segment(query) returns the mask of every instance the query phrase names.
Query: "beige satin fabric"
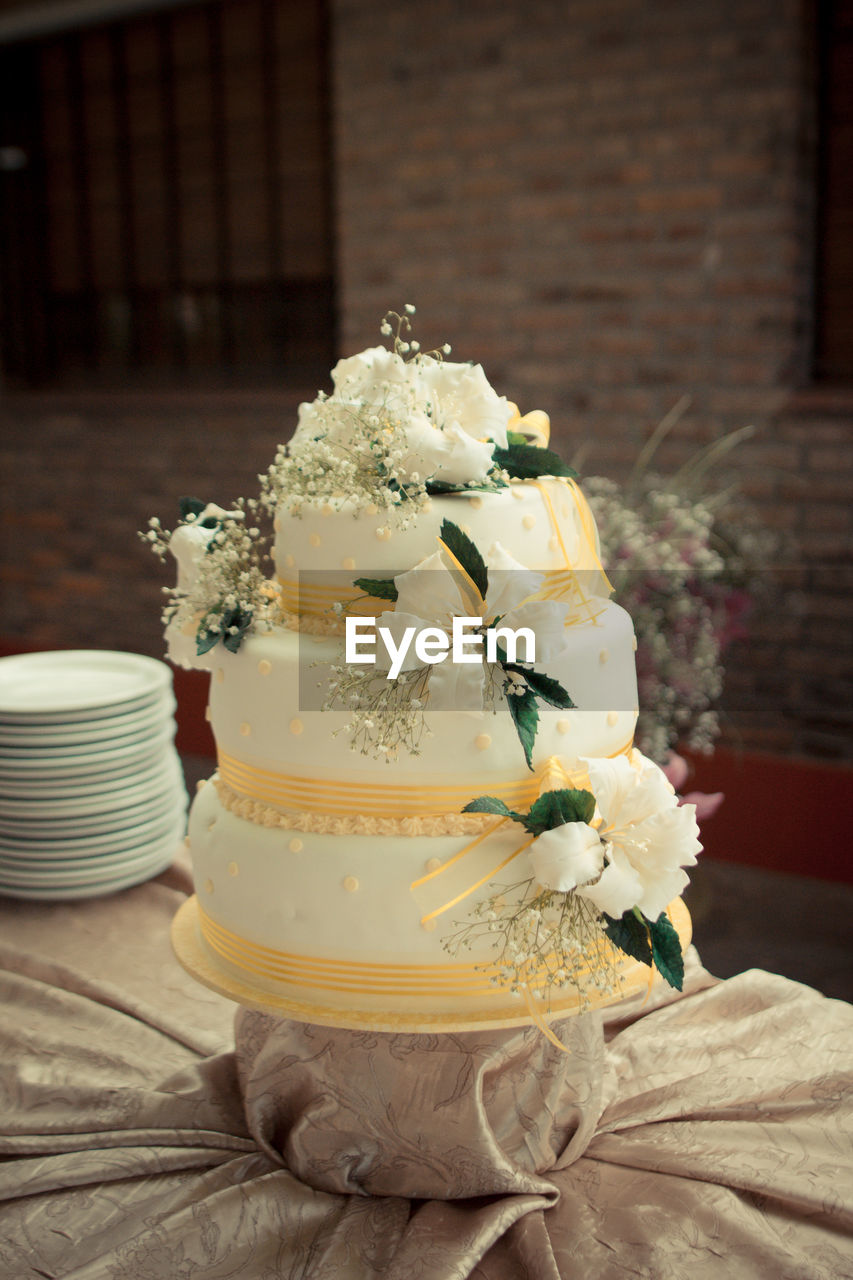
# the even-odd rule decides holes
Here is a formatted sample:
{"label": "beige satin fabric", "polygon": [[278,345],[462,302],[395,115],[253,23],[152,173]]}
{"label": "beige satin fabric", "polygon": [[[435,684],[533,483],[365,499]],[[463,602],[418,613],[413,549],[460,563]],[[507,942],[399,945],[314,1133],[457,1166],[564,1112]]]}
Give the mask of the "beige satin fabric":
{"label": "beige satin fabric", "polygon": [[718,984],[690,957],[687,990],[681,997],[656,990],[652,999],[557,1024],[569,1054],[561,1053],[534,1029],[421,1037],[334,1031],[239,1011],[234,1049],[228,1038],[234,1007],[186,979],[168,951],[168,927],[189,883],[176,873],[108,900],[53,907],[0,903],[0,1280],[57,1277],[67,1280],[377,1280],[546,1280],[588,1278],[831,1280],[853,1276],[853,1008],[761,971]]}

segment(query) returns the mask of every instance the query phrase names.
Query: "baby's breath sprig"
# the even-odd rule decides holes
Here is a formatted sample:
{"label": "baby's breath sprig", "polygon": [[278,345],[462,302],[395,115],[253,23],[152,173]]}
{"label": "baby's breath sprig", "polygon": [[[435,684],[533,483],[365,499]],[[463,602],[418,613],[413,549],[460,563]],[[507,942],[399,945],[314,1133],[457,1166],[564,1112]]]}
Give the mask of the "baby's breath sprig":
{"label": "baby's breath sprig", "polygon": [[612,995],[619,987],[612,946],[604,933],[604,920],[593,904],[575,894],[545,889],[532,878],[509,886],[495,886],[496,892],[473,907],[471,919],[443,941],[444,950],[456,957],[463,950],[490,948],[495,958],[476,967],[492,970],[497,966],[500,974],[492,976],[491,982],[508,985],[514,993],[529,988],[543,995],[548,1004],[553,994],[570,987],[575,989],[581,1009],[589,1008],[600,995]]}
{"label": "baby's breath sprig", "polygon": [[401,400],[398,404],[388,388],[383,398],[375,403],[349,403],[321,396],[313,404],[314,427],[310,438],[279,447],[273,464],[261,479],[261,503],[272,513],[285,500],[291,513],[299,515],[304,503],[322,499],[342,503],[346,497],[358,510],[373,507],[387,511],[397,525],[404,528],[427,501],[426,485],[420,475],[404,467],[408,451],[405,429],[408,408]]}
{"label": "baby's breath sprig", "polygon": [[427,698],[428,667],[402,673],[394,680],[389,680],[368,670],[348,664],[336,664],[331,667],[324,710],[348,711],[350,717],[345,729],[349,733],[351,749],[390,763],[403,747],[408,754],[417,755],[420,751],[420,742],[427,730],[423,713]]}
{"label": "baby's breath sprig", "polygon": [[402,314],[392,310],[387,311],[380,326],[381,336],[393,338],[393,349],[395,354],[406,360],[419,357],[439,361],[451,353],[452,349],[449,343],[425,353],[421,353],[420,342],[405,336],[412,333],[413,327],[411,318],[417,312],[413,304],[405,304]]}
{"label": "baby's breath sprig", "polygon": [[278,594],[267,575],[269,537],[255,523],[260,505],[257,500],[239,498],[228,511],[190,499],[182,503],[182,519],[173,531],[164,530],[156,516],[149,521],[149,529],[140,535],[162,561],[169,550],[173,550],[180,565],[185,562],[177,585],[163,590],[168,599],[163,612],[163,625],[175,624],[180,630],[190,626],[195,633],[197,654],[202,655],[220,642],[235,653],[247,632],[269,629],[279,618]]}

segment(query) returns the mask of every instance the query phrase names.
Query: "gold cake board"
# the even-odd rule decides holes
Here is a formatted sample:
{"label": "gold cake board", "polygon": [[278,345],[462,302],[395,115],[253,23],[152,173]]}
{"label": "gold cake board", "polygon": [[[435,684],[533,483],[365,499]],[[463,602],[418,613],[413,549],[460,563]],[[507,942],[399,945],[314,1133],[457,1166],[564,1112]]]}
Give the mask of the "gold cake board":
{"label": "gold cake board", "polygon": [[[538,1022],[549,1023],[582,1012],[577,993],[552,997],[547,1009],[542,1001],[535,1000],[536,1016],[532,1015],[523,1001],[517,998],[510,1001],[501,993],[495,992],[494,1003],[474,1012],[403,1012],[381,1011],[322,1004],[293,992],[273,992],[231,973],[220,964],[202,940],[197,897],[192,895],[181,907],[172,922],[171,941],[178,960],[192,977],[217,993],[243,1006],[299,1022],[345,1029],[416,1033],[457,1032],[520,1027]],[[615,1004],[648,991],[651,984],[649,967],[625,955],[624,965],[620,965],[618,987],[610,993],[588,998],[584,1011]],[[668,909],[673,925],[677,929],[683,950],[689,945],[692,935],[690,915],[682,900],[678,898]],[[654,972],[651,981],[656,985],[664,980]]]}

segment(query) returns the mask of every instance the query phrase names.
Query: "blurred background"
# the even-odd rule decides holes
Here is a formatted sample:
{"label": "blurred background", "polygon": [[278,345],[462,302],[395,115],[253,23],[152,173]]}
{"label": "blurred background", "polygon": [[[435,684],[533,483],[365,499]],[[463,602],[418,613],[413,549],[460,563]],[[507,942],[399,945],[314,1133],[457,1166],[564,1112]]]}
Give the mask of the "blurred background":
{"label": "blurred background", "polygon": [[[161,655],[161,569],[135,536],[155,513],[170,527],[184,492],[222,503],[253,492],[279,441],[290,437],[299,400],[313,398],[337,356],[377,343],[383,313],[413,302],[423,347],[452,343],[454,359],[481,361],[493,386],[521,406],[550,412],[554,446],[588,474],[626,484],[651,433],[679,407],[653,464],[671,478],[709,444],[749,425],[755,428],[724,460],[736,507],[770,537],[749,581],[773,584],[728,639],[715,753],[686,753],[693,786],[727,795],[705,832],[710,859],[800,876],[791,903],[818,877],[834,887],[814,908],[814,927],[775,916],[775,933],[801,952],[834,937],[830,969],[849,975],[850,883],[853,732],[853,0],[434,0],[430,5],[366,0],[51,0],[0,0],[0,409],[3,537],[0,549],[0,650],[105,646]],[[209,751],[199,689],[181,676],[182,747],[197,756]],[[730,890],[721,882],[710,895],[706,916]],[[760,915],[768,888],[750,880]]]}

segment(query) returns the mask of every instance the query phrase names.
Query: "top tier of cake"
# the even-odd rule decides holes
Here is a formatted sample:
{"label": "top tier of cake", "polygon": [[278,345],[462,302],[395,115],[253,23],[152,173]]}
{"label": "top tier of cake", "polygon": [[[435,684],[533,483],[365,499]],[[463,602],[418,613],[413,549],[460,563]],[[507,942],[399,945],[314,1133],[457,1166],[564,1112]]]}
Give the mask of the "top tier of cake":
{"label": "top tier of cake", "polygon": [[584,496],[575,480],[544,477],[535,480],[514,481],[500,490],[439,495],[427,498],[411,521],[402,525],[394,521],[393,514],[372,504],[361,507],[348,498],[295,503],[285,496],[275,516],[274,562],[284,610],[303,616],[326,613],[335,601],[351,602],[365,593],[352,586],[356,577],[390,577],[419,565],[435,553],[442,524],[450,520],[465,532],[487,558],[497,542],[522,567],[547,572],[550,594],[568,596],[574,589],[586,596],[609,594],[601,569],[596,525]]}

